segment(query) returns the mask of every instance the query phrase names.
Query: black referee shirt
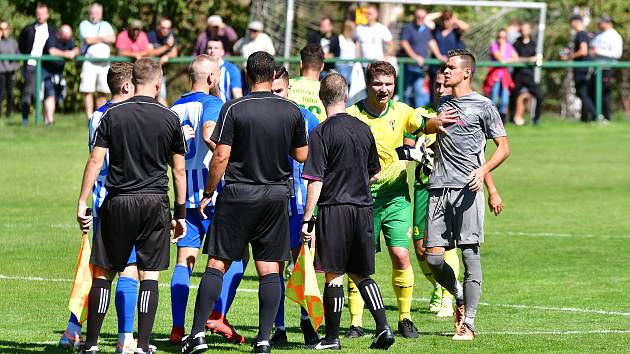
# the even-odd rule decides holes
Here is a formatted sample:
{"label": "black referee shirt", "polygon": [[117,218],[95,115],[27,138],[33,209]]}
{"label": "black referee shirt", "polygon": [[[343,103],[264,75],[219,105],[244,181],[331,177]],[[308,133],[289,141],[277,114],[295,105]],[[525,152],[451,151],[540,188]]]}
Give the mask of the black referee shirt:
{"label": "black referee shirt", "polygon": [[291,150],[295,148],[299,148],[307,145],[305,121],[297,105],[288,100],[265,91],[252,93],[247,96],[233,100],[223,105],[219,119],[210,140],[218,144],[231,145],[231,154],[224,178],[226,184],[235,183],[241,183],[265,185],[274,185],[285,184],[291,173],[291,165],[288,158]]}
{"label": "black referee shirt", "polygon": [[372,205],[369,178],[380,171],[380,165],[375,141],[369,126],[358,119],[345,113],[342,113],[329,117],[312,131],[309,140],[309,151],[307,160],[304,166],[302,177],[309,180],[324,181],[318,205],[329,205],[350,204],[360,206],[367,206]]}
{"label": "black referee shirt", "polygon": [[109,162],[108,173],[105,185],[109,193],[115,194],[128,193],[168,193],[168,180],[167,171],[171,153],[185,154],[185,143],[178,116],[153,98],[146,96],[135,96],[127,100],[110,106],[102,117],[94,139],[94,145],[109,149]]}

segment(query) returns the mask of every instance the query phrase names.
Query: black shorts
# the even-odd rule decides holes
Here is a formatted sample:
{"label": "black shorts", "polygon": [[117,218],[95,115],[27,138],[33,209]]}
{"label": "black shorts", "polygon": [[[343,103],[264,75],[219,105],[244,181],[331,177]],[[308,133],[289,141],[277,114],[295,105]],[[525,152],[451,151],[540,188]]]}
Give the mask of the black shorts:
{"label": "black shorts", "polygon": [[350,273],[365,276],[369,276],[375,273],[375,263],[374,237],[373,233],[374,227],[374,212],[372,206],[336,205],[332,206],[320,206],[318,219],[316,223],[315,254],[315,268],[320,271],[339,274]]}
{"label": "black shorts", "polygon": [[288,261],[290,257],[289,219],[288,214],[289,191],[287,185],[253,185],[233,183],[225,186],[219,195],[215,207],[215,212],[206,241],[205,250],[209,256],[234,261],[241,259],[248,243],[251,243],[253,259],[257,261]]}
{"label": "black shorts", "polygon": [[137,266],[139,270],[156,271],[168,269],[170,257],[170,241],[171,219],[168,196],[161,194],[124,194],[115,196],[107,195],[99,211],[99,222],[94,237],[90,263],[112,271],[122,272],[125,268],[133,247],[135,244],[137,257]]}

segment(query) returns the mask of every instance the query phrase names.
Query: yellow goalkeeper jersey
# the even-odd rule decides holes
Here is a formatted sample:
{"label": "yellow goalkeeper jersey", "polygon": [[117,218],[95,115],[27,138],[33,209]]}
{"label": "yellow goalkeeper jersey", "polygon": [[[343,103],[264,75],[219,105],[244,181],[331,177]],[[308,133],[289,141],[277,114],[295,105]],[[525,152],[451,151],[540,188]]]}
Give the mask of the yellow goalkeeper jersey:
{"label": "yellow goalkeeper jersey", "polygon": [[369,125],[374,136],[381,166],[378,180],[372,186],[373,197],[384,197],[397,194],[402,190],[407,190],[406,166],[404,161],[399,160],[395,149],[403,145],[403,134],[407,133],[415,136],[419,134],[424,127],[424,120],[421,115],[408,105],[390,100],[386,110],[379,116],[375,116],[368,112],[362,100],[347,109],[348,114],[354,116]]}
{"label": "yellow goalkeeper jersey", "polygon": [[291,88],[289,94],[289,99],[295,102],[300,106],[308,110],[316,116],[320,122],[324,121],[326,118],[326,113],[323,105],[319,97],[320,81],[302,77],[298,77],[290,80],[290,84]]}

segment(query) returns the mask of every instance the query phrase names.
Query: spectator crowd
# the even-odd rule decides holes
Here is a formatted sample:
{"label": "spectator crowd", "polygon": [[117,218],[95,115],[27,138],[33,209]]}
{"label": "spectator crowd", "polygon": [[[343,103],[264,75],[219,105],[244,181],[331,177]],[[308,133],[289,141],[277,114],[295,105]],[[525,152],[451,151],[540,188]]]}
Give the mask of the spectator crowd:
{"label": "spectator crowd", "polygon": [[[326,59],[341,59],[334,63],[325,63],[320,79],[332,70],[339,72],[351,87],[356,75],[361,75],[367,64],[354,64],[353,59],[360,58],[388,61],[397,67],[396,56],[411,58],[415,63],[404,65],[404,96],[399,98],[412,107],[428,106],[434,101],[432,86],[440,66],[424,64],[426,59],[433,58],[445,62],[449,51],[466,48],[465,37],[471,26],[449,10],[431,13],[422,8],[415,8],[412,21],[403,26],[397,42],[388,27],[379,21],[379,12],[376,6],[370,5],[362,9],[362,18],[347,19],[338,25],[327,15],[320,20],[318,29],[308,33],[307,43],[320,45]],[[86,19],[80,23],[78,31],[79,42],[75,44],[73,30],[67,23],[57,27],[49,21],[48,5],[39,3],[35,12],[36,21],[21,30],[17,41],[13,38],[8,21],[0,21],[0,54],[28,54],[32,56],[51,55],[71,60],[80,55],[86,57],[81,66],[79,91],[83,96],[86,117],[90,116],[95,108],[104,104],[109,93],[106,78],[113,47],[115,55],[129,57],[135,60],[146,57],[156,57],[162,65],[179,55],[178,43],[171,19],[158,15],[155,27],[145,32],[146,24],[137,19],[129,19],[125,28],[117,33],[111,24],[103,19],[103,6],[97,3],[89,6]],[[502,63],[529,63],[523,67],[491,67],[483,83],[483,93],[495,103],[504,122],[510,121],[517,125],[525,124],[523,117],[527,108],[532,107],[532,124],[538,124],[542,111],[544,94],[535,79],[534,66],[542,63],[542,56],[538,54],[531,24],[514,20],[505,28],[499,29],[488,50],[490,60]],[[192,55],[207,54],[221,66],[221,80],[217,94],[224,102],[240,97],[247,92],[242,69],[223,58],[233,56],[247,57],[258,50],[276,55],[274,44],[261,21],[256,20],[249,22],[246,34],[242,37],[218,15],[210,15],[207,21],[207,28],[197,36]],[[623,43],[611,17],[604,15],[598,21],[599,33],[588,33],[583,18],[576,14],[570,18],[570,25],[575,34],[573,47],[562,51],[560,59],[578,61],[614,61],[621,58]],[[55,107],[62,102],[66,92],[63,61],[43,61],[42,68],[44,115],[44,125],[53,124]],[[576,96],[581,100],[581,121],[589,121],[599,118],[595,116],[595,77],[593,69],[585,67],[572,69]],[[25,62],[22,69],[24,80],[21,102],[22,123],[27,126],[36,88],[35,83],[36,61],[32,59]],[[0,63],[0,102],[6,97],[7,115],[12,114],[13,90],[20,63],[3,59]],[[603,69],[603,118],[610,121],[613,73],[611,69]],[[159,102],[168,105],[165,78],[159,93]]]}

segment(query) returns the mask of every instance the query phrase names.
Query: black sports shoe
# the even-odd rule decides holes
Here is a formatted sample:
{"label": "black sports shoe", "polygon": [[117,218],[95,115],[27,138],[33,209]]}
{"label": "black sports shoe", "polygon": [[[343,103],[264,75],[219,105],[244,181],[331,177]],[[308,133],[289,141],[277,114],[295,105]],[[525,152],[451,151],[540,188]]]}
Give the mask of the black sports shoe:
{"label": "black sports shoe", "polygon": [[317,344],[320,340],[320,339],[311,322],[310,319],[304,319],[300,321],[300,328],[303,334],[304,338],[304,343],[307,345],[312,345]]}
{"label": "black sports shoe", "polygon": [[81,344],[78,352],[80,354],[98,354],[100,353],[97,346],[93,346],[89,348],[87,348],[86,349],[85,344]]}
{"label": "black sports shoe", "polygon": [[273,335],[269,341],[269,343],[271,347],[275,347],[284,345],[288,343],[287,335],[285,330],[276,329],[275,333]]}
{"label": "black sports shoe", "polygon": [[418,330],[414,324],[410,319],[406,318],[402,321],[398,322],[398,332],[402,337],[411,339],[420,337],[419,336],[419,334]]}
{"label": "black sports shoe", "polygon": [[253,345],[252,353],[271,353],[271,346],[269,345],[259,345],[259,343],[257,340],[253,342],[252,347]]}
{"label": "black sports shoe", "polygon": [[306,346],[306,349],[321,350],[340,350],[341,348],[340,342],[338,338],[332,339],[331,339],[324,338],[320,340],[315,344]]}
{"label": "black sports shoe", "polygon": [[387,326],[377,334],[375,336],[370,347],[372,349],[381,349],[386,350],[395,342],[394,334],[390,327]]}
{"label": "black sports shoe", "polygon": [[361,326],[357,326],[351,325],[345,335],[346,338],[359,338],[364,336],[365,334],[364,330]]}
{"label": "black sports shoe", "polygon": [[182,339],[182,343],[181,354],[191,354],[205,352],[208,348],[205,337],[202,331],[193,337],[189,335]]}

